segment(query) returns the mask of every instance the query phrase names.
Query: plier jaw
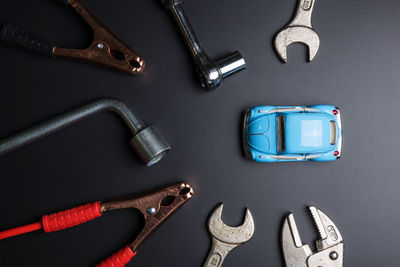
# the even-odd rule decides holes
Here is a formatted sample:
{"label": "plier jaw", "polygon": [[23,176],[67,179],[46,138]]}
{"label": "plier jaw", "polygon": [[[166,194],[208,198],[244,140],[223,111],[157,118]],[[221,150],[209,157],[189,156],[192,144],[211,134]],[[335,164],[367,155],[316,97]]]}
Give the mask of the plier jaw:
{"label": "plier jaw", "polygon": [[344,243],[341,235],[338,229],[331,219],[322,211],[315,207],[311,206],[309,209],[319,233],[320,239],[316,241],[317,252],[313,252],[310,248],[308,244],[303,245],[294,219],[294,215],[291,213],[285,218],[282,229],[282,247],[285,260],[287,267],[317,267],[321,266],[326,267],[339,267],[343,266]]}

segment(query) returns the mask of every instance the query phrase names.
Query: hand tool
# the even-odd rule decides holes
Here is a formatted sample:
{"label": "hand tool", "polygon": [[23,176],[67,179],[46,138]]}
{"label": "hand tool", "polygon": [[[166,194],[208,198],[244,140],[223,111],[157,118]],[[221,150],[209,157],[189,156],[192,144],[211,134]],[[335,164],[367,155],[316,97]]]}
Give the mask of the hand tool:
{"label": "hand tool", "polygon": [[131,131],[134,136],[129,143],[148,167],[160,161],[171,148],[167,142],[155,126],[146,127],[144,123],[121,102],[111,99],[106,99],[97,101],[82,107],[59,116],[55,118],[0,141],[0,155],[7,153],[35,141],[40,138],[51,134],[72,124],[83,120],[90,116],[103,111],[111,111],[120,116]]}
{"label": "hand tool", "polygon": [[193,56],[196,66],[196,71],[199,76],[202,87],[209,89],[214,89],[220,86],[222,81],[232,75],[246,68],[246,64],[245,61],[239,52],[235,52],[217,61],[212,61],[201,46],[186,16],[185,15],[181,4],[183,0],[160,0],[166,9],[171,11],[183,35],[184,36]]}
{"label": "hand tool", "polygon": [[343,260],[344,246],[342,237],[337,227],[327,215],[316,207],[311,206],[309,209],[319,232],[320,240],[316,241],[317,252],[315,253],[311,251],[309,245],[303,245],[292,213],[288,215],[284,222],[282,229],[282,245],[284,257],[286,262],[286,266],[291,267],[339,267],[343,266]]}
{"label": "hand tool", "polygon": [[212,239],[212,247],[208,257],[203,267],[220,267],[228,253],[235,248],[246,242],[250,240],[254,233],[254,223],[253,218],[251,213],[247,208],[244,222],[241,226],[235,227],[231,227],[224,224],[221,218],[223,208],[223,204],[220,204],[214,211],[210,217],[208,226]]}
{"label": "hand tool", "polygon": [[136,75],[142,73],[145,67],[145,61],[130,48],[121,41],[112,33],[96,18],[90,13],[91,12],[76,0],[58,0],[56,1],[71,5],[77,11],[93,30],[94,35],[92,44],[87,48],[82,50],[78,49],[72,49],[62,48],[37,36],[24,28],[11,24],[0,25],[0,40],[10,46],[24,49],[43,54],[47,56],[58,56],[98,64]]}
{"label": "hand tool", "polygon": [[138,248],[157,228],[193,196],[194,190],[188,183],[181,183],[176,185],[165,188],[157,192],[140,197],[131,198],[126,200],[100,203],[100,201],[52,214],[43,216],[41,221],[30,225],[9,230],[0,233],[0,240],[10,237],[42,229],[47,233],[49,233],[73,227],[100,217],[103,213],[114,210],[133,208],[137,209],[143,214],[145,221],[144,227],[134,241],[130,244],[95,266],[104,267],[110,267],[125,266],[135,255]]}
{"label": "hand tool", "polygon": [[299,0],[296,14],[291,22],[282,30],[278,33],[276,37],[274,42],[275,48],[279,56],[284,63],[288,62],[287,61],[287,48],[290,44],[298,42],[304,44],[308,46],[309,52],[309,61],[313,60],[317,53],[320,45],[320,40],[318,35],[314,29],[311,23],[312,12],[315,4],[315,0]]}

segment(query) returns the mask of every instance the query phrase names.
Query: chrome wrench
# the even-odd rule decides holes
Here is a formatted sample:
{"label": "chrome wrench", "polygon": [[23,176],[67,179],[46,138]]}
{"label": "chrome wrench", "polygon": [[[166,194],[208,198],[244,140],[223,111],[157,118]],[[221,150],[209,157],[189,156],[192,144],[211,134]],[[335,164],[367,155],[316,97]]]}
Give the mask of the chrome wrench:
{"label": "chrome wrench", "polygon": [[253,218],[251,213],[247,208],[244,222],[241,226],[235,227],[231,227],[224,224],[221,218],[223,208],[223,204],[220,204],[215,210],[212,214],[209,220],[209,231],[212,237],[212,247],[208,257],[203,267],[220,267],[228,253],[235,248],[244,243],[250,240],[254,233],[254,223]]}
{"label": "chrome wrench", "polygon": [[293,19],[284,29],[279,32],[275,38],[274,43],[275,48],[279,56],[284,63],[288,62],[287,61],[287,47],[293,43],[302,43],[308,46],[309,52],[309,56],[308,60],[311,61],[314,59],[319,49],[320,44],[320,40],[318,35],[314,29],[311,22],[312,14],[315,3],[315,0],[299,0],[299,1],[296,13]]}

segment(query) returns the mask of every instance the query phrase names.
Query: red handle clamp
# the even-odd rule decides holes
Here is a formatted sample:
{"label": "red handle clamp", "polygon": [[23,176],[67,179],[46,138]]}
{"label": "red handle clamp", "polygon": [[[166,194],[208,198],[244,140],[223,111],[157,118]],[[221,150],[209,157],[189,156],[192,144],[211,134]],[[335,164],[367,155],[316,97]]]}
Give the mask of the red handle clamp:
{"label": "red handle clamp", "polygon": [[136,255],[136,251],[134,252],[133,253],[129,246],[126,246],[126,247],[113,254],[95,266],[98,267],[123,267]]}
{"label": "red handle clamp", "polygon": [[7,238],[42,229],[47,233],[53,232],[61,230],[75,226],[89,221],[101,216],[100,207],[100,202],[93,203],[81,206],[67,210],[52,214],[43,216],[42,221],[33,224],[20,227],[0,232],[0,240]]}

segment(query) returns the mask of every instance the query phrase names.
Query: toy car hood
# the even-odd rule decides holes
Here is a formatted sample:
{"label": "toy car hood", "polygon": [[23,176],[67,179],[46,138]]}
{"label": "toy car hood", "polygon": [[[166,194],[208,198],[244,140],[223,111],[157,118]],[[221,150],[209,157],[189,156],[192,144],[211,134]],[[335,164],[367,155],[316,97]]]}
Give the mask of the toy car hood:
{"label": "toy car hood", "polygon": [[247,140],[250,146],[259,151],[263,153],[270,154],[277,154],[276,131],[276,114],[267,115],[261,116],[255,119],[248,124],[247,133]]}

